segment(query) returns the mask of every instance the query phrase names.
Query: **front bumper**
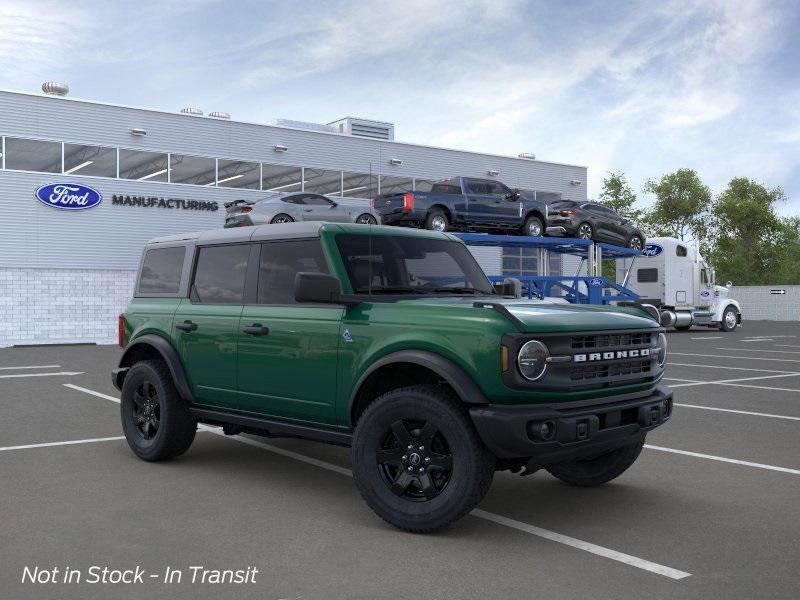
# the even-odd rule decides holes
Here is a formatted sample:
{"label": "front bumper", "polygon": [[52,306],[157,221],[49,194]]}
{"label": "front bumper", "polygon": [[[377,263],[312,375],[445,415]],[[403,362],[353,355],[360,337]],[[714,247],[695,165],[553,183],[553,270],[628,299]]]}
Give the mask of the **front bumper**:
{"label": "front bumper", "polygon": [[[667,386],[657,386],[648,396],[569,408],[557,405],[522,405],[518,406],[490,405],[470,408],[470,416],[484,443],[493,454],[500,458],[531,458],[527,466],[535,468],[568,460],[594,456],[607,451],[640,441],[646,433],[667,421],[672,413],[672,392]],[[554,432],[544,440],[539,434],[541,423],[548,423]]]}

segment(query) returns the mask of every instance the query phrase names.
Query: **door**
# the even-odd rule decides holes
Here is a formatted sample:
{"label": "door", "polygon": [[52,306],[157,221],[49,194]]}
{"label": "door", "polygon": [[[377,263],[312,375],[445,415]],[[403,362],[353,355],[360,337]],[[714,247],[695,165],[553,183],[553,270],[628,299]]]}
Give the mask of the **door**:
{"label": "door", "polygon": [[589,215],[595,231],[595,240],[606,242],[617,242],[619,241],[615,226],[611,218],[610,211],[597,204],[590,203],[583,206]]}
{"label": "door", "polygon": [[342,306],[324,304],[297,304],[294,299],[294,282],[297,272],[328,272],[320,240],[313,239],[261,243],[257,283],[257,302],[244,307],[239,323],[238,354],[238,369],[239,409],[265,416],[327,424],[335,423],[336,374],[340,337],[340,326],[344,311]]}
{"label": "door", "polygon": [[494,221],[502,224],[511,225],[521,224],[521,202],[517,197],[510,189],[500,182],[488,181],[487,184],[489,191],[489,195],[494,199],[489,206],[489,211]]}
{"label": "door", "polygon": [[697,306],[704,307],[708,307],[713,303],[714,299],[713,278],[711,270],[705,263],[701,262],[698,264],[699,270],[699,275],[698,296],[695,302]]}
{"label": "door", "polygon": [[175,314],[173,325],[175,329],[177,348],[183,363],[188,381],[197,404],[203,406],[234,408],[237,402],[236,383],[236,356],[247,266],[252,244],[232,244],[214,246],[198,247],[189,298],[182,300]]}
{"label": "door", "polygon": [[484,225],[493,222],[493,209],[496,199],[490,192],[489,182],[483,180],[469,179],[465,179],[464,182],[467,205],[467,214],[468,222],[477,225]]}
{"label": "door", "polygon": [[303,205],[301,209],[302,219],[306,221],[345,222],[349,220],[348,219],[346,212],[338,207],[338,203],[324,196],[316,194],[308,194],[302,197]]}

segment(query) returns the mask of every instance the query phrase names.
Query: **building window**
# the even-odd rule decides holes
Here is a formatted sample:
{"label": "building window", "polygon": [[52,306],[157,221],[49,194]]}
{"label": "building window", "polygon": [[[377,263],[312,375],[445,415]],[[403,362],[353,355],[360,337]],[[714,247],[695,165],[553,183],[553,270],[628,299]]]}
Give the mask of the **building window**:
{"label": "building window", "polygon": [[434,180],[415,178],[414,181],[414,191],[425,192],[430,192],[435,182]]}
{"label": "building window", "polygon": [[172,154],[170,157],[170,183],[178,183],[200,185],[214,185],[216,173],[216,161],[212,158],[191,156],[187,155]]}
{"label": "building window", "polygon": [[163,153],[119,149],[119,177],[125,179],[158,182],[168,182],[168,155]]}
{"label": "building window", "polygon": [[380,179],[380,191],[381,195],[400,193],[409,192],[413,191],[413,178],[408,177],[386,176],[382,176]]}
{"label": "building window", "polygon": [[32,171],[51,173],[61,173],[62,167],[62,144],[58,142],[53,142],[5,137],[5,169]]}
{"label": "building window", "polygon": [[262,164],[262,190],[266,191],[281,192],[298,192],[302,190],[302,169],[299,167],[294,167],[278,165]]}
{"label": "building window", "polygon": [[252,189],[256,190],[260,189],[260,163],[219,159],[218,164],[217,185],[221,187]]}
{"label": "building window", "polygon": [[64,147],[64,174],[87,175],[113,178],[117,177],[117,148],[70,144],[66,143]]}
{"label": "building window", "polygon": [[360,173],[343,172],[343,186],[342,195],[346,197],[361,198],[372,198],[378,196],[378,177],[375,175],[364,174]]}
{"label": "building window", "polygon": [[320,169],[304,168],[304,191],[327,195],[331,195],[340,196],[342,188],[341,185],[341,171],[335,171]]}

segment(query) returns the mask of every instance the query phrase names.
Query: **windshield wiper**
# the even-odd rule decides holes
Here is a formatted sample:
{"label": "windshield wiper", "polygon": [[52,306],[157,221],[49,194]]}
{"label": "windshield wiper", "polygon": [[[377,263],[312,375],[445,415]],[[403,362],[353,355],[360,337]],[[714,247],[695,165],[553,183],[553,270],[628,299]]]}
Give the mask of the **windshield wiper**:
{"label": "windshield wiper", "polygon": [[357,288],[355,291],[356,294],[402,294],[406,293],[413,294],[426,293],[418,288],[403,286],[376,286],[378,287],[366,288]]}

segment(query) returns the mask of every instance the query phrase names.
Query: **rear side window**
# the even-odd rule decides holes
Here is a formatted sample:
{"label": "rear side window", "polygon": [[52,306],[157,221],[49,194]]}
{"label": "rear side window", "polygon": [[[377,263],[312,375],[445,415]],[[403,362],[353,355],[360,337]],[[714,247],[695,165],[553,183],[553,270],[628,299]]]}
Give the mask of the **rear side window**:
{"label": "rear side window", "polygon": [[250,249],[250,244],[237,244],[235,245],[204,247],[199,249],[193,284],[191,292],[191,298],[193,302],[212,304],[242,304],[244,291],[245,277]]}
{"label": "rear side window", "polygon": [[433,193],[443,194],[460,195],[462,192],[460,186],[457,182],[449,181],[444,181],[436,183],[432,186],[431,191]]}
{"label": "rear side window", "polygon": [[299,272],[329,273],[319,238],[307,240],[286,241],[262,244],[258,284],[258,304],[295,304],[294,290],[295,276]]}
{"label": "rear side window", "polygon": [[637,282],[642,283],[650,283],[658,281],[658,268],[643,268],[637,270]]}
{"label": "rear side window", "polygon": [[184,262],[185,253],[185,247],[179,247],[148,249],[145,254],[139,279],[137,296],[147,296],[153,294],[177,294]]}

